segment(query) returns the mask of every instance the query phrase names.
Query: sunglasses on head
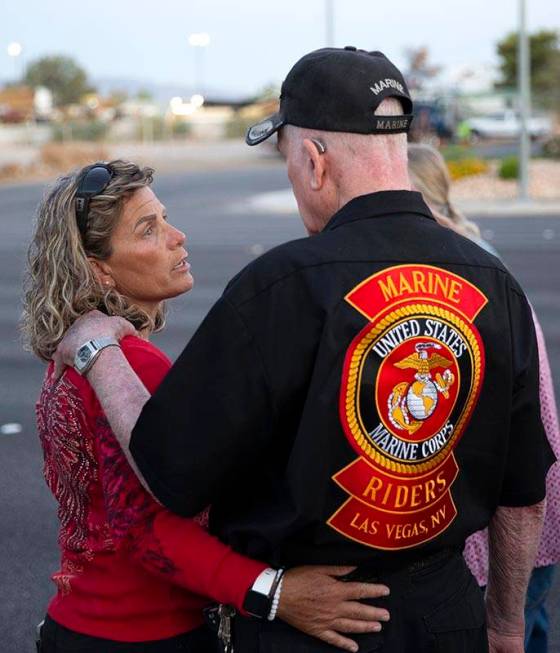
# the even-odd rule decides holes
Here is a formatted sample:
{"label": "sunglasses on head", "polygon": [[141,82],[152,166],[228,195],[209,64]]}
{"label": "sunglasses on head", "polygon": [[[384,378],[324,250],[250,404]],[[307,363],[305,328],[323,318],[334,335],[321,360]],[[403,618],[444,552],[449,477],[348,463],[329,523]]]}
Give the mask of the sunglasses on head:
{"label": "sunglasses on head", "polygon": [[100,194],[106,189],[114,174],[113,168],[106,164],[98,163],[91,166],[83,173],[79,183],[75,198],[75,208],[77,225],[83,239],[86,231],[90,200],[94,197]]}

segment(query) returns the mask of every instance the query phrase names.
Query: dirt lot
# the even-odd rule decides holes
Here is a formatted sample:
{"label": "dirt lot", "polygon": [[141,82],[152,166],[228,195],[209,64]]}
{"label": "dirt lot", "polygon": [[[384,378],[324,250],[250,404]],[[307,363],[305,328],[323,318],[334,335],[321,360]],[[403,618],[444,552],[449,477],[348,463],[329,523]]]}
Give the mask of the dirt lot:
{"label": "dirt lot", "polygon": [[[95,161],[116,158],[128,158],[153,167],[160,172],[179,172],[189,170],[205,171],[273,163],[279,161],[272,147],[248,148],[242,140],[228,140],[216,142],[185,141],[181,142],[144,144],[138,143],[114,145],[84,143],[60,144],[51,143],[32,149],[28,147],[23,151],[19,146],[13,146],[13,157],[4,147],[0,161],[0,183],[48,179],[68,170]],[[488,172],[454,181],[453,196],[460,203],[465,201],[504,200],[516,199],[518,191],[516,180],[501,180],[497,174],[497,163],[491,162]],[[534,159],[530,164],[530,196],[535,200],[560,200],[560,161]]]}

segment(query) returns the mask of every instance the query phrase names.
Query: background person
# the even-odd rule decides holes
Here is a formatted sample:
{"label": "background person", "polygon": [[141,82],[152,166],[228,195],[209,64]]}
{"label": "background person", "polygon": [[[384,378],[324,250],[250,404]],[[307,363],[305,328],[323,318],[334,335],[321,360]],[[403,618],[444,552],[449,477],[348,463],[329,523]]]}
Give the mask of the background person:
{"label": "background person", "polygon": [[[392,593],[382,601],[392,616],[380,633],[359,637],[360,650],[406,653],[434,650],[483,652],[488,646],[481,592],[460,554],[467,536],[491,522],[492,547],[486,611],[493,653],[519,653],[523,646],[523,601],[541,524],[546,472],[552,460],[539,414],[537,354],[529,306],[517,283],[499,262],[472,243],[437,224],[419,193],[409,191],[406,133],[410,125],[412,104],[401,73],[382,55],[349,48],[312,51],[295,64],[283,84],[279,112],[249,129],[247,141],[256,145],[276,132],[308,238],[286,243],[254,261],[230,283],[151,400],[117,348],[108,348],[93,365],[89,378],[122,445],[156,496],[173,511],[190,516],[209,503],[213,506],[212,528],[236,549],[288,567],[306,562],[348,561],[358,565],[357,576],[386,582]],[[329,650],[280,621],[235,618],[236,645],[240,651]],[[96,314],[73,325],[58,353],[69,364],[84,341],[96,334],[122,335],[128,326]],[[157,441],[149,436],[155,424],[162,425]],[[197,399],[185,405],[184,393]]]}
{"label": "background person", "polygon": [[[525,650],[529,653],[545,653],[548,649],[548,616],[545,604],[552,582],[555,565],[560,561],[560,467],[557,462],[549,471],[547,477],[547,502],[542,535],[535,563],[528,586],[525,608]],[[495,249],[481,237],[479,227],[455,208],[450,197],[451,181],[443,156],[433,147],[423,144],[410,144],[408,150],[411,179],[414,187],[422,193],[438,222],[473,240],[492,253],[498,255]],[[560,432],[552,378],[543,332],[537,317],[533,311],[539,358],[541,415],[547,438],[557,458],[560,456]],[[480,531],[467,539],[464,555],[480,586],[485,587],[488,581],[488,544],[486,531]]]}
{"label": "background person", "polygon": [[[62,555],[60,570],[52,576],[58,592],[49,604],[42,636],[42,653],[137,651],[215,651],[214,639],[202,625],[202,610],[210,597],[241,610],[247,593],[268,566],[238,554],[209,534],[197,520],[181,518],[167,511],[142,488],[117,443],[82,368],[79,373],[69,367],[60,380],[54,377],[52,364],[48,367],[37,407],[38,430],[44,452],[46,480],[57,501],[60,524],[59,539]],[[185,235],[168,222],[166,211],[150,187],[153,171],[122,160],[98,164],[60,178],[45,196],[39,208],[36,229],[30,249],[26,284],[24,330],[30,347],[42,359],[48,362],[62,336],[76,318],[94,308],[124,318],[138,330],[121,342],[123,354],[147,390],[153,393],[168,371],[172,363],[147,338],[164,324],[164,301],[189,291],[194,284],[184,247]],[[317,593],[323,596],[324,616],[315,610],[311,621],[299,616],[299,626],[328,629],[336,617],[351,613],[340,628],[363,631],[376,627],[378,612],[351,599],[377,595],[382,588],[338,582],[331,576],[348,573],[352,567],[296,570],[282,583],[288,600],[294,589],[297,596],[284,602],[283,611],[300,611],[307,601],[315,605]]]}

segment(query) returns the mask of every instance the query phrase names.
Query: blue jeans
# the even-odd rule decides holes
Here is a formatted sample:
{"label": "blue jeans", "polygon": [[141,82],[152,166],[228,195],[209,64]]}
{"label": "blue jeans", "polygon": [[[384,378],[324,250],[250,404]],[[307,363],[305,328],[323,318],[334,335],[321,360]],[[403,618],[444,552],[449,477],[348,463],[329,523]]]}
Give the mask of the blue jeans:
{"label": "blue jeans", "polygon": [[547,653],[548,649],[548,630],[549,624],[548,617],[545,606],[546,599],[552,584],[554,565],[534,568],[529,583],[526,600],[525,611],[525,620],[526,624],[525,637],[525,649],[526,653]]}

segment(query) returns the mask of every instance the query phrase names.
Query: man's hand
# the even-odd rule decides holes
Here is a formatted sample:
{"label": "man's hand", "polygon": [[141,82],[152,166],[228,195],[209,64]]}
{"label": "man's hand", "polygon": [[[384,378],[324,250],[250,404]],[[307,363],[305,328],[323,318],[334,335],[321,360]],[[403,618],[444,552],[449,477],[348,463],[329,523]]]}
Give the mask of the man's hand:
{"label": "man's hand", "polygon": [[53,358],[55,365],[54,372],[56,379],[61,376],[66,365],[73,366],[75,356],[80,346],[90,339],[106,336],[111,336],[119,340],[128,335],[137,335],[136,331],[129,321],[120,317],[110,317],[99,311],[94,310],[79,318],[73,324],[68,330],[59,344]]}
{"label": "man's hand", "polygon": [[489,653],[524,653],[524,634],[504,634],[497,631],[490,627],[488,628]]}
{"label": "man's hand", "polygon": [[285,573],[278,611],[278,617],[300,631],[315,637],[343,650],[354,652],[358,651],[357,643],[339,633],[367,633],[381,631],[381,622],[387,622],[390,617],[387,610],[363,604],[359,600],[383,597],[389,594],[387,586],[360,582],[345,582],[336,579],[353,571],[353,567],[308,566],[291,569]]}
{"label": "man's hand", "polygon": [[[131,455],[129,447],[132,430],[142,410],[150,395],[129,364],[122,351],[115,347],[107,347],[101,353],[88,373],[88,381],[99,399],[112,430],[131,466],[146,489],[151,491]],[[55,365],[54,373],[58,379],[62,374],[66,365],[73,365],[76,353],[80,346],[91,339],[102,337],[112,337],[119,340],[128,335],[137,335],[136,329],[125,319],[118,317],[110,317],[98,311],[92,311],[77,320],[68,330],[60,343],[53,357]]]}

